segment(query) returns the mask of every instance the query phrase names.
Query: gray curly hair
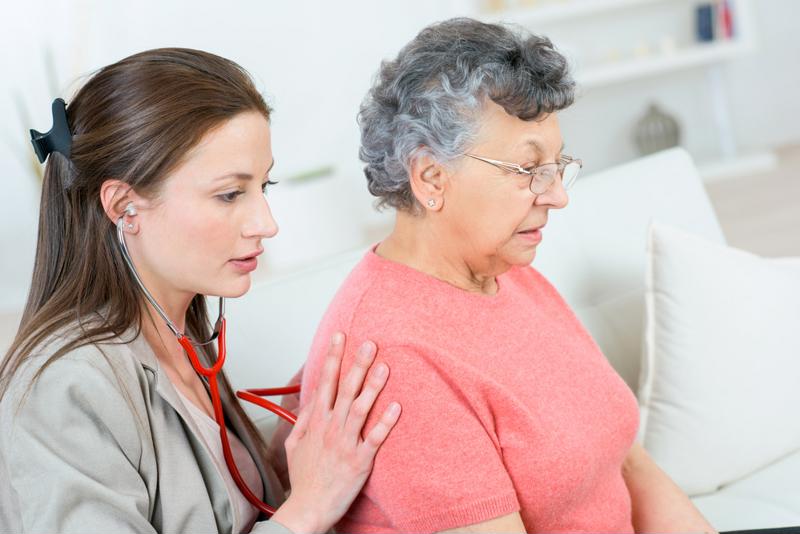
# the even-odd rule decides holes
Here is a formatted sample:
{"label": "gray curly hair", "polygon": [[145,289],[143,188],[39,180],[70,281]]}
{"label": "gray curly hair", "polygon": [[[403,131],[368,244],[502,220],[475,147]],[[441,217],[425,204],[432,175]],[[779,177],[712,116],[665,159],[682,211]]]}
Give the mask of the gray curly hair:
{"label": "gray curly hair", "polygon": [[375,82],[362,103],[358,117],[361,133],[360,159],[366,164],[364,168],[370,193],[378,198],[378,208],[387,206],[416,213],[418,204],[410,188],[408,175],[411,162],[423,150],[440,162],[447,164],[462,154],[474,139],[478,129],[480,114],[487,98],[504,108],[505,112],[524,120],[533,120],[544,114],[564,109],[574,102],[575,87],[565,58],[555,50],[550,40],[515,27],[484,23],[468,18],[455,18],[426,27],[390,61],[383,62]]}

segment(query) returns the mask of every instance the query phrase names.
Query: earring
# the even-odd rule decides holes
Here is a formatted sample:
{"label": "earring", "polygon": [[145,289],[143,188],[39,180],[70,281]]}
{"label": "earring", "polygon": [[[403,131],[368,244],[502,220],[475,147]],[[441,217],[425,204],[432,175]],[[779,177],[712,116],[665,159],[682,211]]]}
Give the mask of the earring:
{"label": "earring", "polygon": [[128,229],[133,229],[134,226],[133,223],[128,223],[127,225]]}
{"label": "earring", "polygon": [[432,208],[436,206],[436,200],[432,199],[428,199],[427,203],[427,207]]}

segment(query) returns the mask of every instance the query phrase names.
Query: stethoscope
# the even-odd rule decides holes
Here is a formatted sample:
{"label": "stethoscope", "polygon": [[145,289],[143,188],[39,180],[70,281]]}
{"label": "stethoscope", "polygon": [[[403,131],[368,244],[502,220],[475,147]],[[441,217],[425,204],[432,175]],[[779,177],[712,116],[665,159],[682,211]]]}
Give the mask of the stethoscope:
{"label": "stethoscope", "polygon": [[[206,342],[194,342],[172,322],[143,283],[131,259],[124,237],[124,222],[122,216],[117,221],[117,236],[123,257],[140,289],[153,307],[165,322],[187,354],[195,371],[208,379],[215,419],[219,427],[224,457],[228,468],[238,488],[251,504],[269,517],[275,512],[275,508],[261,501],[249,488],[243,479],[237,467],[230,447],[218,385],[217,377],[223,366],[226,355],[226,326],[224,298],[219,296],[219,311],[212,335]],[[296,416],[279,405],[261,397],[300,393],[300,385],[286,387],[242,390],[236,392],[237,397],[262,407],[276,414],[292,424],[296,422]],[[203,367],[193,346],[203,346],[212,343],[216,338],[218,345],[217,361],[210,367]],[[130,202],[124,211],[129,215],[136,215],[135,207]]]}

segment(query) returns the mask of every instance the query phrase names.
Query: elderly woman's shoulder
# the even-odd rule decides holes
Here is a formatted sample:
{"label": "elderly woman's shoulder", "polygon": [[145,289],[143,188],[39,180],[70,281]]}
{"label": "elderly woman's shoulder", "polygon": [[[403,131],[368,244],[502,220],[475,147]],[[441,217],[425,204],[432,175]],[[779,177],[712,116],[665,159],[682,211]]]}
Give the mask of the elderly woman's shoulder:
{"label": "elderly woman's shoulder", "polygon": [[527,292],[533,292],[540,297],[551,297],[560,301],[563,298],[558,290],[547,277],[532,265],[512,267],[504,276],[507,281],[509,281],[520,290]]}

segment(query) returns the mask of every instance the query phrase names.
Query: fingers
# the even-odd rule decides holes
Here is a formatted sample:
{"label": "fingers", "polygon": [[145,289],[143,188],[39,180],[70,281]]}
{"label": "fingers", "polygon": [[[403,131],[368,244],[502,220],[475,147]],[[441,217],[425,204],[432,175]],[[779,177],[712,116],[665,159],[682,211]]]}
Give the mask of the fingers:
{"label": "fingers", "polygon": [[376,347],[373,343],[368,341],[363,344],[359,349],[353,364],[339,388],[334,407],[334,414],[337,420],[343,425],[348,418],[349,413],[354,400],[360,393],[366,376],[375,358]]}
{"label": "fingers", "polygon": [[365,384],[360,394],[351,405],[345,424],[345,429],[347,433],[354,441],[358,441],[367,418],[373,406],[378,395],[385,385],[389,374],[389,367],[384,363],[378,363],[373,367]]}
{"label": "fingers", "polygon": [[[288,450],[301,439],[309,428],[320,429],[327,435],[332,431],[352,447],[363,448],[365,456],[370,462],[375,453],[399,418],[400,408],[396,402],[389,406],[361,445],[361,435],[368,416],[387,381],[389,373],[388,367],[384,362],[373,366],[376,354],[376,345],[371,342],[365,342],[359,349],[352,365],[343,379],[339,381],[345,346],[343,333],[338,332],[332,336],[329,350],[320,375],[320,382],[310,401],[301,412],[294,430],[287,439],[286,445]],[[328,417],[332,409],[333,418]]]}
{"label": "fingers", "polygon": [[320,381],[315,396],[314,409],[316,412],[325,411],[329,411],[332,407],[336,395],[340,369],[344,351],[344,335],[340,332],[336,332],[332,337],[328,352],[320,377]]}
{"label": "fingers", "polygon": [[378,422],[370,431],[365,438],[363,443],[361,444],[359,452],[364,460],[371,462],[379,448],[383,443],[392,429],[398,421],[401,411],[400,403],[392,402],[386,409]]}
{"label": "fingers", "polygon": [[312,401],[301,410],[295,424],[290,433],[285,443],[287,449],[292,447],[296,442],[304,436],[307,430],[312,410],[315,403],[312,397]]}

